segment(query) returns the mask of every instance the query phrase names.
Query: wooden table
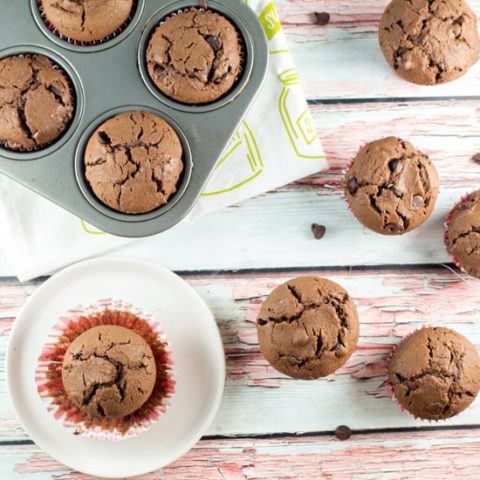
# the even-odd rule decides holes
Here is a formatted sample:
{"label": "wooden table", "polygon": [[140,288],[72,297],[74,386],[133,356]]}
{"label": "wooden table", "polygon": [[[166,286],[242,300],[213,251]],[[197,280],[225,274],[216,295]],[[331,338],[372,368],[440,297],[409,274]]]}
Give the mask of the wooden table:
{"label": "wooden table", "polygon": [[[440,87],[423,88],[401,81],[389,70],[377,46],[376,28],[387,0],[278,0],[278,8],[309,99],[318,130],[331,164],[331,170],[176,229],[156,239],[143,240],[117,253],[156,261],[180,273],[201,294],[215,314],[223,336],[227,357],[227,380],[223,404],[207,435],[191,452],[161,472],[151,474],[147,479],[327,479],[480,478],[480,401],[459,417],[440,423],[416,422],[392,403],[385,381],[385,364],[393,346],[404,335],[424,324],[449,325],[480,345],[480,284],[452,269],[442,243],[442,222],[451,205],[465,192],[480,187],[480,166],[470,159],[480,151],[480,62],[464,79]],[[305,272],[329,277],[345,286],[355,299],[361,316],[361,339],[354,357],[334,377],[308,383],[285,378],[269,367],[259,353],[254,321],[263,298],[279,283]],[[341,171],[363,143],[389,134],[404,136],[430,155],[440,171],[443,189],[436,211],[426,226],[401,238],[385,238],[365,231],[356,223],[343,202],[341,192]],[[84,479],[42,453],[28,438],[14,416],[6,393],[3,357],[0,361],[0,479]],[[21,284],[15,280],[6,251],[0,257],[0,357],[4,355],[10,329],[19,308],[43,281]],[[342,423],[354,430],[351,439],[341,442],[332,433]],[[322,241],[314,240],[309,227],[315,222],[327,226],[327,234]],[[331,23],[324,27],[314,25],[313,11],[330,12]],[[469,0],[472,7],[480,14],[480,0]]]}

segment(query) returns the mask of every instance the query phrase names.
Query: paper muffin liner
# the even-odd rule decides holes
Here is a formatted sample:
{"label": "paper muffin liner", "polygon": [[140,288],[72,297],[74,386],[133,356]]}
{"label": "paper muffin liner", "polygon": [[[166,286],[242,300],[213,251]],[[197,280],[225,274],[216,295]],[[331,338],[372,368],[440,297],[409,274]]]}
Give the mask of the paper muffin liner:
{"label": "paper muffin liner", "polygon": [[34,57],[38,57],[42,56],[48,58],[52,65],[52,68],[62,74],[66,80],[68,84],[72,99],[72,104],[73,110],[72,117],[61,134],[55,139],[51,141],[35,147],[27,148],[20,147],[16,148],[9,147],[5,141],[0,141],[0,147],[11,152],[20,153],[31,153],[40,151],[45,149],[56,143],[63,137],[70,127],[75,117],[77,105],[76,91],[75,91],[72,80],[69,74],[62,69],[51,57],[42,53],[30,53],[28,54],[15,54],[7,56],[1,59],[0,60],[11,58],[24,58],[31,59]]}
{"label": "paper muffin liner", "polygon": [[[86,307],[79,306],[60,317],[52,329],[39,357],[35,375],[37,390],[48,411],[68,430],[73,434],[87,437],[96,440],[116,442],[139,435],[150,428],[167,410],[175,390],[175,383],[169,342],[158,323],[146,312],[120,300],[104,299]],[[152,394],[142,407],[126,417],[111,419],[106,418],[98,419],[89,417],[69,399],[63,387],[62,376],[62,365],[65,354],[71,343],[85,331],[100,325],[112,325],[125,327],[139,334],[151,346],[157,368],[157,378]],[[122,313],[112,318],[104,313]]]}
{"label": "paper muffin liner", "polygon": [[460,199],[452,208],[447,215],[444,224],[445,229],[444,234],[444,242],[446,250],[453,264],[460,269],[461,272],[468,274],[468,273],[455,256],[451,255],[448,248],[449,236],[449,230],[451,219],[453,215],[454,210],[460,205],[464,203],[469,199],[471,194],[464,194]]}
{"label": "paper muffin liner", "polygon": [[[200,1],[198,6],[194,5],[182,9],[178,9],[164,16],[151,31],[146,44],[146,48],[150,43],[151,39],[156,30],[167,20],[181,14],[186,13],[193,9],[202,12],[211,11],[227,19],[232,25],[236,31],[240,49],[240,61],[239,72],[231,88],[222,96],[210,102],[200,105],[211,105],[221,100],[227,96],[237,87],[243,76],[246,62],[246,45],[244,36],[238,27],[235,21],[231,19],[223,13],[214,9],[209,7],[207,0]],[[147,60],[145,55],[144,61],[147,65]],[[145,65],[147,71],[149,66]],[[155,83],[151,77],[152,82]]]}
{"label": "paper muffin liner", "polygon": [[37,7],[44,23],[51,32],[59,38],[73,45],[78,46],[93,46],[102,44],[109,41],[116,37],[126,29],[131,22],[137,10],[138,5],[138,1],[134,0],[130,14],[126,21],[119,28],[109,35],[99,40],[89,42],[76,40],[63,35],[62,35],[48,19],[44,11],[42,0],[37,0]]}

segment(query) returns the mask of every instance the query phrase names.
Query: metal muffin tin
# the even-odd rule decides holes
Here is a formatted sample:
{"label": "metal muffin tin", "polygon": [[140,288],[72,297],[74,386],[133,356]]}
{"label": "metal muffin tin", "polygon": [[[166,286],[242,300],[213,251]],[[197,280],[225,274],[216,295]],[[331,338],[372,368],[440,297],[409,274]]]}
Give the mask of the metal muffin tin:
{"label": "metal muffin tin", "polygon": [[[49,57],[70,77],[75,92],[76,106],[74,119],[65,134],[52,145],[39,151],[19,153],[0,147],[0,171],[15,180],[106,232],[127,237],[139,237],[151,235],[167,230],[182,220],[191,210],[204,188],[218,159],[252,103],[264,80],[268,66],[268,49],[264,32],[254,12],[240,0],[209,0],[208,7],[228,17],[243,36],[246,56],[241,78],[235,88],[225,97],[211,104],[199,106],[190,106],[178,103],[163,95],[152,83],[146,70],[145,51],[151,33],[163,18],[174,12],[193,6],[199,7],[199,0],[137,0],[137,9],[129,25],[115,37],[98,45],[84,46],[71,44],[58,37],[47,28],[40,15],[36,0],[0,0],[0,58],[15,55],[38,53]],[[165,206],[146,214],[128,215],[109,209],[93,195],[84,177],[83,156],[85,147],[90,135],[104,121],[118,113],[132,110],[142,110],[154,113],[168,121],[176,130],[183,144],[185,170],[177,192]]]}

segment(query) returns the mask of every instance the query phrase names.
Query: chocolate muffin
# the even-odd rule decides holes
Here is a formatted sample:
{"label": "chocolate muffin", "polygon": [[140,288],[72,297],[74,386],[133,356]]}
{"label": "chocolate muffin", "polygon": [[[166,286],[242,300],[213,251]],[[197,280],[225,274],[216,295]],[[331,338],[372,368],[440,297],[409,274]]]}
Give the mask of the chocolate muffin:
{"label": "chocolate muffin", "polygon": [[0,144],[9,150],[19,151],[38,150],[57,140],[67,129],[74,115],[74,100],[69,79],[47,57],[40,55],[29,55],[27,56],[11,56],[0,60],[0,129]]}
{"label": "chocolate muffin", "polygon": [[429,420],[442,420],[455,416],[467,408],[474,400],[480,390],[480,358],[475,348],[468,339],[456,332],[446,328],[425,328],[414,333],[402,341],[396,350],[388,366],[389,377],[395,397],[400,406],[416,417]]}
{"label": "chocolate muffin", "polygon": [[410,143],[396,137],[388,137],[368,144],[360,150],[345,176],[345,191],[346,199],[352,212],[361,223],[375,232],[387,235],[398,235],[411,231],[425,222],[433,211],[439,192],[439,179],[437,171],[428,157],[413,147]]}
{"label": "chocolate muffin", "polygon": [[149,212],[167,203],[171,196],[177,191],[177,187],[184,169],[182,144],[174,129],[165,121],[152,113],[137,111],[120,114],[106,121],[92,135],[87,145],[84,158],[86,178],[93,192],[99,200],[112,209],[123,213],[136,214]]}
{"label": "chocolate muffin", "polygon": [[89,43],[98,42],[118,32],[127,22],[132,15],[136,4],[135,0],[41,0],[40,7],[48,26],[61,36],[71,41]]}
{"label": "chocolate muffin", "polygon": [[358,315],[354,303],[346,291],[339,285],[329,280],[316,277],[298,277],[276,288],[269,296],[263,304],[257,320],[257,330],[261,352],[275,369],[293,378],[310,380],[330,375],[343,365],[349,359],[356,347],[359,333]]}
{"label": "chocolate muffin", "polygon": [[398,74],[407,80],[418,84],[431,85],[448,82],[462,76],[479,59],[480,45],[476,16],[463,0],[393,0],[387,7],[380,22],[379,35],[380,46],[387,61]]}
{"label": "chocolate muffin", "polygon": [[106,417],[111,418],[127,416],[139,409],[149,398],[152,393],[156,380],[156,364],[151,348],[140,335],[124,327],[108,325],[94,327],[86,331],[74,340],[66,352],[62,368],[62,378],[65,390],[71,401],[91,418]]}
{"label": "chocolate muffin", "polygon": [[453,208],[448,217],[446,235],[445,239],[448,252],[455,262],[467,273],[477,278],[480,278],[480,190],[469,195]]}
{"label": "chocolate muffin", "polygon": [[149,74],[154,84],[167,96],[181,103],[198,105],[212,102],[226,95],[234,86],[240,74],[241,66],[242,43],[233,24],[223,16],[210,10],[201,10],[194,8],[166,18],[154,32],[149,42],[146,54],[146,60]]}

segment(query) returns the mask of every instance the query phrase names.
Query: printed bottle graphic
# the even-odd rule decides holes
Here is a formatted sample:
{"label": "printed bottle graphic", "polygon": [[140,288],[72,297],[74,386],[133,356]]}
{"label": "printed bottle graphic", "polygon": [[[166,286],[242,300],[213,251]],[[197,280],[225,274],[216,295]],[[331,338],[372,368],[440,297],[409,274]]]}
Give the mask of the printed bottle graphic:
{"label": "printed bottle graphic", "polygon": [[298,157],[304,159],[314,159],[312,160],[324,159],[323,155],[319,154],[319,149],[317,141],[317,132],[314,126],[312,117],[308,108],[303,102],[294,101],[293,89],[300,88],[300,80],[296,69],[292,67],[285,70],[277,76],[283,87],[279,99],[278,106],[282,122],[284,126],[291,144]]}
{"label": "printed bottle graphic", "polygon": [[264,165],[260,151],[254,134],[249,124],[244,120],[241,125],[232,138],[227,147],[225,152],[218,162],[211,178],[205,192],[201,195],[204,197],[220,195],[236,190],[251,182],[262,174]]}

